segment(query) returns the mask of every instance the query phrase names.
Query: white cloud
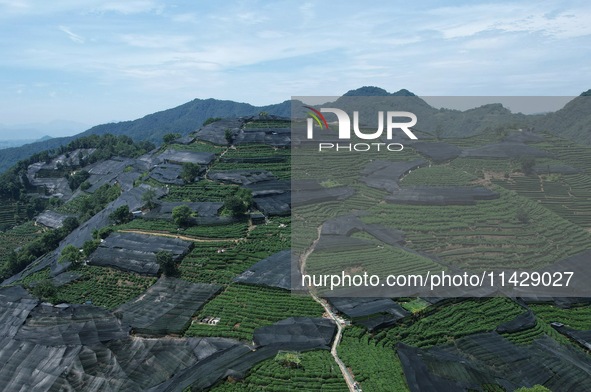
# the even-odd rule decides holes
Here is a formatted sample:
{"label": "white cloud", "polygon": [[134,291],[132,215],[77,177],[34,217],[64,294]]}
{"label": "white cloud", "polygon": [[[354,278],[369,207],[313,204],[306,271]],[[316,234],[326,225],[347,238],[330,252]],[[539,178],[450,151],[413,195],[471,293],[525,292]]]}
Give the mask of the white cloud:
{"label": "white cloud", "polygon": [[591,10],[588,5],[562,10],[553,2],[521,2],[479,4],[473,5],[435,8],[426,12],[433,18],[423,27],[439,32],[446,39],[469,37],[488,31],[538,33],[557,38],[568,38],[586,36],[591,34],[591,26],[588,22],[591,16]]}
{"label": "white cloud", "polygon": [[79,35],[74,33],[68,28],[64,26],[58,26],[58,29],[63,32],[66,33],[69,38],[74,42],[82,44],[85,42],[85,39]]}
{"label": "white cloud", "polygon": [[[71,80],[71,88],[81,97],[91,100],[109,99],[96,105],[97,113],[118,113],[107,118],[133,118],[141,105],[143,114],[152,109],[163,109],[190,99],[212,97],[267,104],[288,99],[290,95],[338,94],[363,85],[377,85],[392,91],[405,87],[418,94],[486,94],[537,93],[548,90],[572,94],[583,88],[589,71],[588,56],[583,49],[589,45],[591,7],[567,1],[532,3],[524,2],[473,4],[453,7],[434,5],[394,7],[387,1],[369,6],[351,1],[343,1],[338,7],[326,2],[263,2],[256,0],[241,0],[224,3],[167,3],[162,0],[139,0],[116,2],[62,0],[50,6],[43,3],[27,9],[28,2],[0,0],[0,7],[9,10],[20,4],[23,12],[12,11],[0,16],[0,66],[13,73],[14,83],[30,87],[19,99],[29,99],[35,82],[54,79]],[[0,117],[12,114],[10,97],[16,96],[13,88],[0,97]],[[66,99],[69,90],[57,87],[56,105]],[[75,103],[80,113],[93,112],[83,110],[80,103]],[[73,42],[86,45],[72,45],[63,34]]]}
{"label": "white cloud", "polygon": [[128,0],[124,1],[119,1],[102,3],[93,10],[97,12],[117,12],[126,15],[151,12],[160,13],[165,9],[164,3],[160,5],[158,2],[149,0]]}

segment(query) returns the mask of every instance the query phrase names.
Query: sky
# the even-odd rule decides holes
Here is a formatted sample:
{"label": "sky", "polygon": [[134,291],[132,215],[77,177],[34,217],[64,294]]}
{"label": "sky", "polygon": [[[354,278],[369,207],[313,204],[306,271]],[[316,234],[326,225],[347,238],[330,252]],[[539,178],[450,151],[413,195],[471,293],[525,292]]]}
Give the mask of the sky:
{"label": "sky", "polygon": [[591,87],[591,5],[586,1],[508,1],[504,2],[442,1],[220,1],[128,0],[124,1],[68,0],[0,0],[0,124],[6,126],[67,120],[87,125],[134,119],[182,104],[196,98],[218,98],[263,105],[282,102],[293,96],[333,96],[366,85],[378,86],[392,92],[405,88],[421,96],[575,96]]}

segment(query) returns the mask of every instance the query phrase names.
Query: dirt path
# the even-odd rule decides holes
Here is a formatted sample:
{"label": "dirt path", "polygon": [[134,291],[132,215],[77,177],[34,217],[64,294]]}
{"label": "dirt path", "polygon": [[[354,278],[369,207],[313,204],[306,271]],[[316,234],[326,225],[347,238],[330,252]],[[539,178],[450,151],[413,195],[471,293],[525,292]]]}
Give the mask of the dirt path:
{"label": "dirt path", "polygon": [[326,301],[321,299],[314,294],[310,293],[313,299],[320,304],[324,308],[326,312],[333,320],[337,326],[337,333],[332,345],[331,349],[331,353],[335,361],[338,365],[348,386],[350,392],[356,392],[355,385],[354,377],[341,359],[338,355],[337,349],[339,344],[341,340],[344,327],[343,321],[335,315]]}
{"label": "dirt path", "polygon": [[[331,354],[339,367],[348,387],[350,392],[356,392],[354,377],[339,356],[337,349],[342,337],[344,326],[343,320],[339,318],[335,315],[327,301],[320,298],[313,292],[309,291],[312,298],[324,308],[325,312],[335,323],[337,327],[337,333],[333,341],[331,348]],[[314,250],[320,238],[321,226],[319,226],[317,230],[318,235],[310,247],[304,252],[300,258],[300,270],[302,274],[305,273],[305,270],[307,259]]]}
{"label": "dirt path", "polygon": [[194,242],[238,242],[244,238],[225,238],[215,239],[209,238],[191,237],[180,235],[155,231],[147,231],[139,230],[127,229],[125,230],[118,230],[121,232],[135,233],[140,234],[156,236],[176,238]]}

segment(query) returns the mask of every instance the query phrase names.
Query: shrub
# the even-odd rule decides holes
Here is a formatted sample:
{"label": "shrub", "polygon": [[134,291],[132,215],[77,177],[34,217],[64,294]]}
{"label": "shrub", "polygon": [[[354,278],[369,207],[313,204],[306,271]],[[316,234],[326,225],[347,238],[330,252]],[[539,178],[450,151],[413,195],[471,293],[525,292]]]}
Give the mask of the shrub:
{"label": "shrub", "polygon": [[191,221],[191,217],[193,212],[187,205],[183,204],[172,209],[172,217],[175,224],[180,227],[184,227],[189,225]]}
{"label": "shrub", "polygon": [[123,205],[119,207],[109,215],[110,220],[117,224],[127,223],[133,219],[133,216],[130,211],[128,206],[127,205]]}
{"label": "shrub", "polygon": [[165,276],[174,276],[178,274],[177,266],[170,252],[162,251],[156,252],[156,259],[162,270],[162,271]]}

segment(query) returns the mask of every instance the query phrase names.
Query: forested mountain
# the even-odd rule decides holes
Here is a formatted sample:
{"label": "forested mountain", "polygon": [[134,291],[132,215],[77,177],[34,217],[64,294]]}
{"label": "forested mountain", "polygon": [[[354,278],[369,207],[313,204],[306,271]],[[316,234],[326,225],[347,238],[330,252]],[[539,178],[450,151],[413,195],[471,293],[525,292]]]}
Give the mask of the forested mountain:
{"label": "forested mountain", "polygon": [[178,133],[185,135],[198,129],[206,119],[214,117],[233,117],[255,115],[262,111],[269,114],[288,117],[290,113],[290,101],[272,105],[258,106],[226,100],[208,99],[196,99],[180,106],[151,114],[136,120],[97,125],[80,134],[70,137],[57,138],[25,145],[20,147],[4,149],[0,154],[0,172],[4,171],[19,161],[41,151],[54,149],[82,136],[108,134],[129,136],[136,141],[149,141],[155,143],[161,143],[163,135],[170,133]]}
{"label": "forested mountain", "polygon": [[[444,109],[435,109],[413,93],[405,89],[392,93],[378,87],[365,86],[348,92],[338,99],[340,105],[345,100],[363,96],[381,97],[379,96],[398,97],[402,100],[410,98],[417,116],[430,119],[420,124],[419,129],[431,133],[442,131],[443,137],[462,137],[474,135],[489,129],[502,127],[525,128],[532,127],[581,142],[591,144],[591,94],[590,90],[570,102],[558,111],[544,115],[526,115],[512,113],[500,104],[491,104],[464,111]],[[0,172],[4,171],[19,161],[41,151],[54,149],[82,136],[108,134],[129,136],[135,141],[148,141],[158,144],[162,141],[162,136],[168,133],[177,133],[185,135],[198,129],[206,119],[220,117],[236,117],[254,115],[263,112],[273,115],[290,117],[292,101],[287,100],[282,103],[264,106],[257,106],[228,100],[206,99],[196,99],[177,107],[150,114],[136,120],[97,125],[78,135],[47,140],[28,144],[20,147],[3,149],[0,154]],[[363,108],[352,107],[352,110],[360,110],[363,119]]]}

